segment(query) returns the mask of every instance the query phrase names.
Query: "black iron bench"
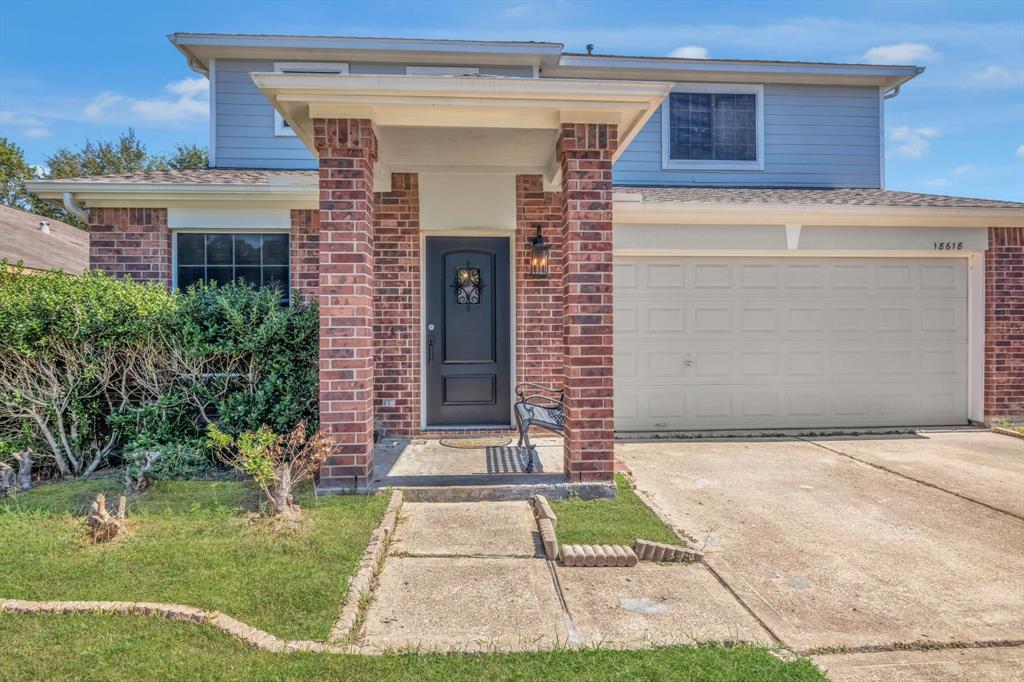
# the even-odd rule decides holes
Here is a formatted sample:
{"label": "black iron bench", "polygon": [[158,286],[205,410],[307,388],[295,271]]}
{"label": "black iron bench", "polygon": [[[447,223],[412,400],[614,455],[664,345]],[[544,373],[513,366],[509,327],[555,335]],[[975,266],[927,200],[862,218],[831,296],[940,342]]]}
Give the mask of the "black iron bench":
{"label": "black iron bench", "polygon": [[518,447],[527,446],[529,461],[525,471],[532,472],[534,459],[534,449],[529,440],[529,427],[534,426],[562,435],[564,428],[564,389],[557,389],[533,383],[524,383],[516,386],[515,391],[517,398],[513,408],[519,433]]}

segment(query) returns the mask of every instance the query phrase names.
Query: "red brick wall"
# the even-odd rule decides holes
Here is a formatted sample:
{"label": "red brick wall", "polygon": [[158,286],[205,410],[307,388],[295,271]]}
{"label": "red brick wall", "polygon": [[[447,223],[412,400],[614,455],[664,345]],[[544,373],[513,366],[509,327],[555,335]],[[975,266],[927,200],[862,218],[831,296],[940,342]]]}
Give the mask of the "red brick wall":
{"label": "red brick wall", "polygon": [[[376,225],[374,235],[374,335],[376,372],[375,383],[375,419],[378,431],[391,436],[412,436],[420,431],[420,323],[420,236],[418,176],[414,174],[392,174],[392,191],[375,194]],[[395,401],[393,406],[385,406],[385,401]]]}
{"label": "red brick wall", "polygon": [[334,449],[321,470],[320,484],[326,488],[362,485],[373,470],[373,385],[374,381],[373,306],[374,266],[373,238],[374,224],[373,165],[376,160],[376,138],[370,121],[363,119],[314,119],[314,141],[319,157],[320,220],[319,253],[320,359],[320,422],[335,438]]}
{"label": "red brick wall", "polygon": [[315,210],[291,210],[290,253],[290,283],[294,299],[296,290],[307,298],[316,296],[319,282],[319,212]]}
{"label": "red brick wall", "polygon": [[993,422],[1003,418],[1024,418],[1024,228],[989,228],[989,249],[985,255],[985,415],[987,421]]}
{"label": "red brick wall", "polygon": [[612,157],[617,145],[617,128],[612,124],[563,124],[558,143],[558,156],[562,171],[564,362],[566,396],[565,423],[565,472],[571,481],[611,480],[614,474],[612,252]]}
{"label": "red brick wall", "polygon": [[[516,383],[529,382],[560,387],[564,377],[562,325],[563,320],[562,297],[562,206],[560,192],[544,192],[541,176],[521,175],[516,177],[517,218],[515,239],[516,277],[515,287],[516,315]],[[551,249],[549,253],[549,274],[547,278],[530,277],[531,248],[530,241],[536,234],[538,226]]]}
{"label": "red brick wall", "polygon": [[131,276],[135,281],[158,282],[169,287],[171,282],[171,234],[167,225],[167,210],[162,208],[92,208],[89,217],[89,255],[90,267],[118,277]]}

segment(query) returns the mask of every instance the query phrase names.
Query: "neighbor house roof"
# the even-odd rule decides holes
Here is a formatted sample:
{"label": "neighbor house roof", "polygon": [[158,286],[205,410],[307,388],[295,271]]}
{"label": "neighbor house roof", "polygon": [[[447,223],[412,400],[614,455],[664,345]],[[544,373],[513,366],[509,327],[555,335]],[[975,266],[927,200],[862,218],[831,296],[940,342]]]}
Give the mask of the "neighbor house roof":
{"label": "neighbor house roof", "polygon": [[89,235],[84,231],[60,221],[6,206],[0,204],[0,260],[6,259],[9,264],[22,263],[25,267],[37,270],[60,269],[71,274],[81,274],[89,268]]}

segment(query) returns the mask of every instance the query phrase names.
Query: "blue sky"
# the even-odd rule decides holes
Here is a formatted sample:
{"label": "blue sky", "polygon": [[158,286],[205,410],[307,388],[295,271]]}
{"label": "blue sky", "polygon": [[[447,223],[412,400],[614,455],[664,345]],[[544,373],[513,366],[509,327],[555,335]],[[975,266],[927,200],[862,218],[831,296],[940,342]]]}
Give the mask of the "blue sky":
{"label": "blue sky", "polygon": [[593,42],[600,53],[895,63],[914,63],[928,68],[887,105],[887,188],[1024,201],[1024,2],[579,2],[552,0],[545,2],[257,2],[62,2],[2,0],[0,8],[0,134],[22,145],[30,162],[41,165],[57,147],[112,137],[132,125],[151,151],[167,151],[180,142],[208,143],[207,88],[164,37],[175,31],[562,41],[571,52]]}

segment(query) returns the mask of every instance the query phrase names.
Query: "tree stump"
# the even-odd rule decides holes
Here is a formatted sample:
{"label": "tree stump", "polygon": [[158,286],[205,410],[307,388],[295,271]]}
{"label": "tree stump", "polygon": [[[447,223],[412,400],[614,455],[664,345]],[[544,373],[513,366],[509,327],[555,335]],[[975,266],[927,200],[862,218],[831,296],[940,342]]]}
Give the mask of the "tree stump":
{"label": "tree stump", "polygon": [[16,475],[14,469],[5,463],[0,463],[0,497],[4,497],[13,495],[16,489]]}
{"label": "tree stump", "polygon": [[99,493],[90,507],[89,513],[86,517],[85,522],[92,530],[92,541],[98,543],[110,541],[116,537],[123,530],[125,517],[127,498],[123,495],[119,496],[116,515],[111,515],[106,508],[105,494]]}

